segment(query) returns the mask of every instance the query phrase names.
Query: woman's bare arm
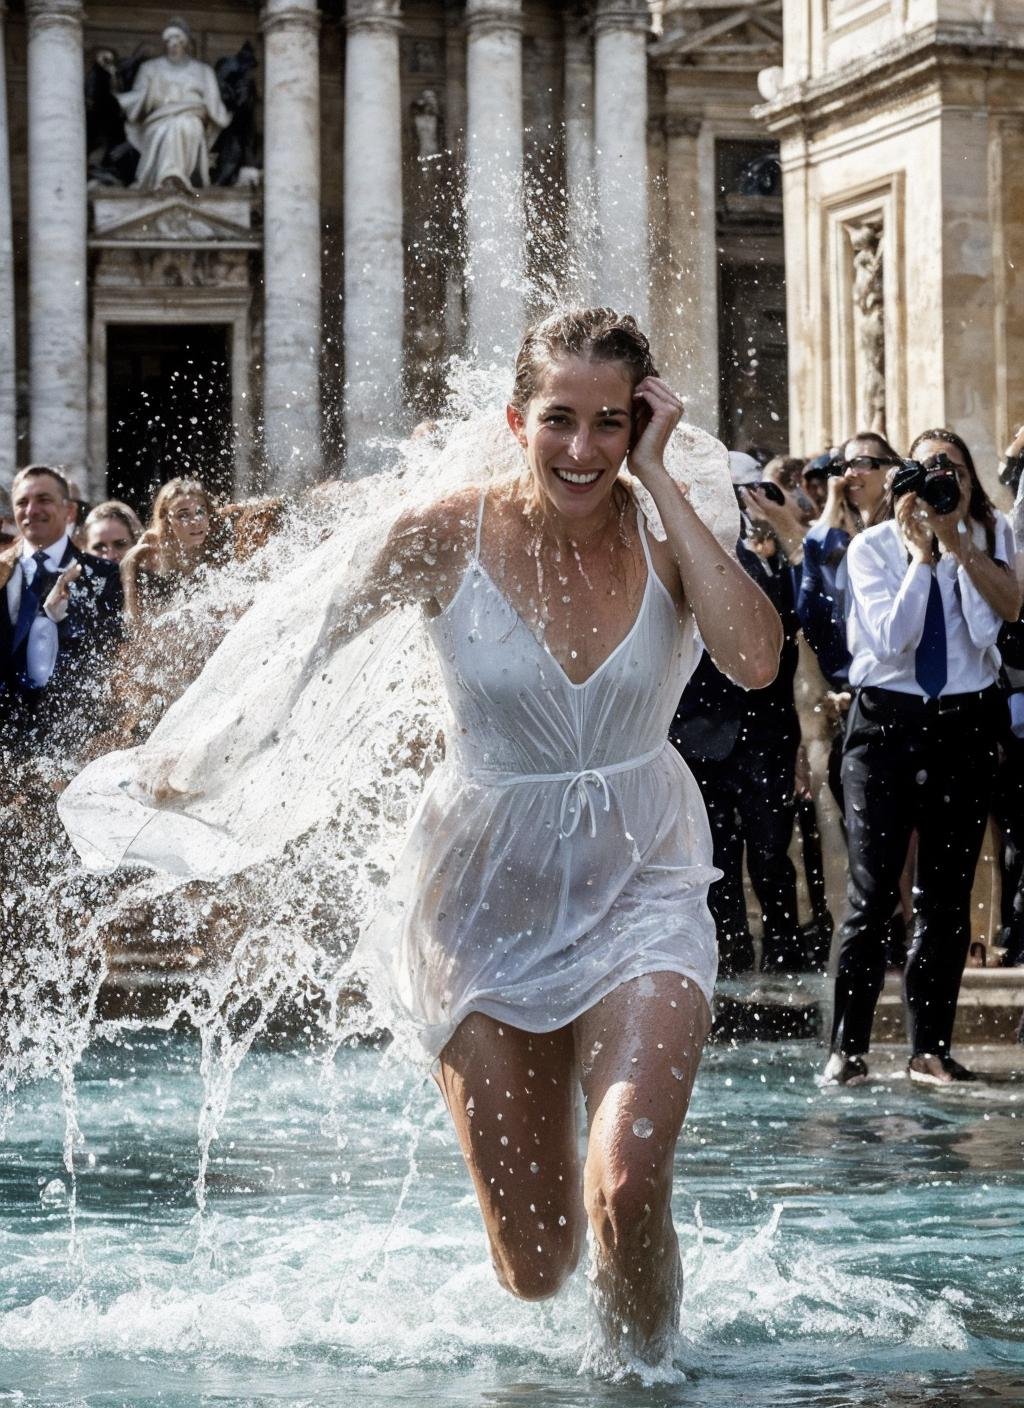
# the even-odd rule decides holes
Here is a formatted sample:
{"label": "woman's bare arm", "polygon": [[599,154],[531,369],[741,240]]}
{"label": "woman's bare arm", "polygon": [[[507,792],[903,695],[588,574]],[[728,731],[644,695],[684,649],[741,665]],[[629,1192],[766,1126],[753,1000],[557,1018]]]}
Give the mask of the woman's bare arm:
{"label": "woman's bare arm", "polygon": [[668,438],[683,413],[680,401],[657,378],[646,378],[636,389],[652,409],[652,420],[629,457],[629,467],[652,496],[660,514],[685,597],[693,611],[701,637],[716,666],[736,683],[748,688],[762,688],[771,683],[777,673],[783,638],[782,623],[773,605],[732,556],[726,552],[690,504],[688,498],[664,468],[664,454]]}
{"label": "woman's bare arm", "polygon": [[437,614],[453,596],[465,566],[472,540],[479,490],[462,491],[432,505],[404,513],[396,521],[360,579],[337,590],[324,646],[328,654],[396,609],[419,603],[431,614]]}

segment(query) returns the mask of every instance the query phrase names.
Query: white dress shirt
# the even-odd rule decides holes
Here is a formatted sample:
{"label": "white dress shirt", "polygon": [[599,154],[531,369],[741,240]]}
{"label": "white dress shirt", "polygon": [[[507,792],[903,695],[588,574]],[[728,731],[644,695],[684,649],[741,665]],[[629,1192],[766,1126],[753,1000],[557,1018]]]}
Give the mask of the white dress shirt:
{"label": "white dress shirt", "polygon": [[[995,644],[1003,622],[952,556],[943,552],[934,568],[924,563],[912,566],[896,520],[890,520],[863,531],[852,540],[847,556],[847,639],[852,658],[849,677],[853,686],[870,686],[926,697],[915,676],[915,653],[922,636],[933,574],[939,583],[946,629],[947,679],[940,695],[979,691],[996,682],[1000,659]],[[1004,514],[996,513],[995,558],[1013,568],[1015,558],[1013,532]],[[985,548],[983,526],[972,522],[969,529],[977,546]]]}
{"label": "white dress shirt", "polygon": [[[30,628],[26,649],[26,672],[30,683],[39,689],[48,683],[56,665],[59,641],[57,625],[47,614],[39,613]],[[17,569],[11,575],[6,587],[8,612],[12,626],[17,623],[23,589],[33,581],[37,570],[33,555],[37,550],[23,540],[21,557]],[[69,547],[69,538],[66,534],[44,551],[47,570],[57,574]]]}

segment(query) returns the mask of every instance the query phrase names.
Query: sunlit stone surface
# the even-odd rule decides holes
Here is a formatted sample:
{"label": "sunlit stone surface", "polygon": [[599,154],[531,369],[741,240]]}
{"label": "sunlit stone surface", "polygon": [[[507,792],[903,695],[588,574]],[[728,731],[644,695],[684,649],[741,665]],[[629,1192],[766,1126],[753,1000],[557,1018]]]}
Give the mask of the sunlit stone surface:
{"label": "sunlit stone surface", "polygon": [[87,307],[85,117],[83,84],[82,0],[28,0],[28,54],[29,278],[29,354],[32,460],[66,465],[72,474],[81,474],[86,464],[86,409],[87,393],[86,314]]}
{"label": "sunlit stone surface", "polygon": [[319,17],[316,0],[267,0],[261,17],[264,40],[264,186],[268,218],[265,225],[264,334],[263,384],[266,452],[274,485],[283,488],[317,479],[321,464],[320,423],[321,278],[320,185],[320,102],[317,78]]}
{"label": "sunlit stone surface", "polygon": [[6,48],[5,35],[6,5],[0,0],[0,484],[12,475],[16,457],[15,332],[15,305],[10,188],[10,150],[6,74]]}

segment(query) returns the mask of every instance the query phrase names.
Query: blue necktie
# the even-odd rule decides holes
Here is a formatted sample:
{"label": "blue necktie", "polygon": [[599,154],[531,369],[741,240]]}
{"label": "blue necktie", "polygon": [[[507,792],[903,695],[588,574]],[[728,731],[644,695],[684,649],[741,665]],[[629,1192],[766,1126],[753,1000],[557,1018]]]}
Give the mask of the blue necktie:
{"label": "blue necktie", "polygon": [[915,654],[915,677],[925,694],[935,699],[941,692],[947,681],[947,649],[945,621],[940,588],[937,578],[933,573],[931,581],[922,636]]}
{"label": "blue necktie", "polygon": [[23,675],[26,668],[28,638],[32,624],[38,615],[43,601],[53,581],[52,576],[46,569],[46,552],[38,549],[32,556],[36,569],[31,583],[24,581],[19,609],[11,644],[11,654],[16,674]]}

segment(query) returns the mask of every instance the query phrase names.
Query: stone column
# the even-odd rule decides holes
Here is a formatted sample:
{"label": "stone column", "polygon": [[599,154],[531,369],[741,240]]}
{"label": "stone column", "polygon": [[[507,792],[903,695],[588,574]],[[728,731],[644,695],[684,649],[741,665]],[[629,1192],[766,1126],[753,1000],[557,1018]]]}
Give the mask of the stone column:
{"label": "stone column", "polygon": [[29,309],[30,429],[32,460],[62,465],[82,484],[86,463],[87,421],[87,218],[85,120],[83,71],[82,0],[27,0],[28,37]]}
{"label": "stone column", "polygon": [[670,114],[665,121],[665,186],[668,204],[667,237],[670,262],[676,275],[667,320],[667,350],[665,372],[685,400],[687,420],[716,435],[719,423],[718,298],[714,132],[696,116]]}
{"label": "stone column", "polygon": [[521,0],[467,0],[467,120],[466,143],[467,275],[470,352],[485,364],[507,362],[517,347],[525,320],[525,251],[522,180],[523,172],[522,28]]}
{"label": "stone column", "polygon": [[601,244],[599,301],[623,312],[633,312],[643,324],[647,319],[649,267],[647,173],[647,45],[648,11],[645,0],[597,0],[595,19],[595,163],[597,179],[597,207]]}
{"label": "stone column", "polygon": [[6,89],[5,21],[6,5],[0,0],[0,484],[9,485],[15,468],[17,455],[16,430],[15,302],[14,298],[12,220],[10,182],[10,157]]}
{"label": "stone column", "polygon": [[346,464],[349,475],[373,470],[380,458],[371,441],[396,435],[401,430],[404,315],[404,261],[402,235],[401,109],[399,48],[400,0],[348,0],[345,81],[344,180],[344,323]]}
{"label": "stone column", "polygon": [[597,256],[594,159],[594,75],[592,27],[589,14],[584,11],[566,12],[564,38],[564,113],[569,277],[582,304],[591,304],[597,285]]}
{"label": "stone column", "polygon": [[264,275],[263,398],[264,440],[270,485],[281,491],[318,480],[322,463],[320,377],[321,333],[321,266],[319,16],[316,0],[266,0],[261,19],[264,38]]}

